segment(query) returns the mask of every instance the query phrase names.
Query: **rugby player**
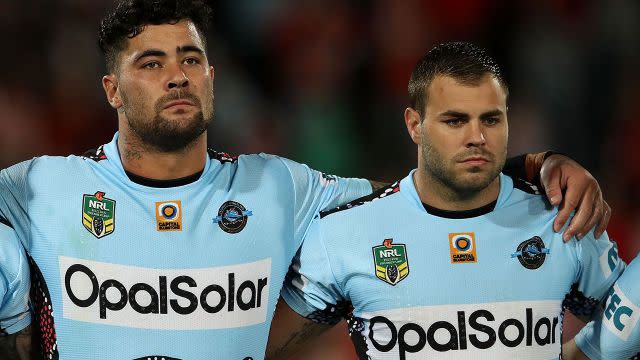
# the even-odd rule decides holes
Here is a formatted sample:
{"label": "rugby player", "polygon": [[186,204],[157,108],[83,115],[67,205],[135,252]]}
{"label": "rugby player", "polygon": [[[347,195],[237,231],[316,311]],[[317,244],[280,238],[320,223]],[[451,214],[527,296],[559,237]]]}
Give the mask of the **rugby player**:
{"label": "rugby player", "polygon": [[571,360],[596,359],[613,359],[636,360],[640,359],[640,257],[637,256],[627,267],[611,289],[602,310],[594,320],[590,322],[577,334],[575,338],[563,347],[563,358]]}
{"label": "rugby player", "polygon": [[268,359],[286,359],[301,344],[345,317],[359,359],[394,359],[559,358],[561,353],[562,323],[564,308],[583,318],[591,316],[625,266],[617,255],[617,246],[607,238],[597,241],[591,231],[579,241],[573,239],[567,245],[553,229],[553,220],[559,210],[548,205],[536,187],[501,173],[505,162],[508,137],[507,104],[508,89],[497,64],[481,49],[469,43],[445,43],[433,48],[417,63],[409,83],[410,106],[404,116],[410,136],[418,148],[418,167],[397,182],[353,202],[322,213],[312,222],[285,282],[272,326],[267,355]]}
{"label": "rugby player", "polygon": [[[0,206],[2,270],[0,325],[7,336],[0,337],[0,348],[4,357],[17,349],[26,350],[32,326],[38,329],[43,357],[50,359],[259,359],[263,357],[273,311],[286,271],[314,214],[371,193],[372,187],[368,180],[333,177],[284,158],[263,154],[234,157],[206,149],[206,130],[212,118],[214,70],[208,60],[204,34],[210,11],[203,1],[169,0],[124,0],[102,20],[98,39],[106,60],[108,74],[101,79],[108,102],[117,112],[119,130],[110,142],[82,156],[39,157],[0,171]],[[580,233],[596,226],[603,231],[609,218],[609,210],[593,177],[576,163],[557,154],[543,162],[540,154],[515,160],[515,172],[536,168],[553,200],[560,203],[565,188],[566,217],[558,216],[559,230],[578,204],[580,208],[568,231]],[[30,276],[33,316],[27,312],[26,291]]]}

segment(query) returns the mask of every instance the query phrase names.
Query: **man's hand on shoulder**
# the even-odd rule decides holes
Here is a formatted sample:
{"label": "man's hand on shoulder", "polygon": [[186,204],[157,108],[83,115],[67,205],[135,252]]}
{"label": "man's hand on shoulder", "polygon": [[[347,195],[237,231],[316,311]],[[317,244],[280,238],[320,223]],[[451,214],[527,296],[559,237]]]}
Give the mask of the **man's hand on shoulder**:
{"label": "man's hand on shoulder", "polygon": [[[540,170],[540,181],[551,204],[555,206],[559,204],[559,211],[554,224],[554,231],[561,231],[574,209],[576,213],[563,235],[563,239],[567,241],[575,235],[579,240],[595,226],[594,237],[599,238],[605,231],[611,216],[611,208],[604,199],[598,182],[588,171],[575,161],[568,157],[560,154],[553,154],[543,159]],[[540,154],[528,155],[535,156]]]}

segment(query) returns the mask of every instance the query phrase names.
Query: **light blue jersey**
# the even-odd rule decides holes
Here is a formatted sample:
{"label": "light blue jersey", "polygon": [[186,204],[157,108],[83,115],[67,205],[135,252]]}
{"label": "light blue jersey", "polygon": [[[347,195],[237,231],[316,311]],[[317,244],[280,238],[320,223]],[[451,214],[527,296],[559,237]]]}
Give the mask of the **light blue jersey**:
{"label": "light blue jersey", "polygon": [[31,323],[31,315],[29,311],[28,301],[30,285],[30,279],[29,266],[24,253],[24,248],[16,238],[15,232],[6,221],[0,219],[0,337],[9,334],[13,334],[23,329]]}
{"label": "light blue jersey", "polygon": [[563,307],[581,316],[592,313],[624,267],[617,254],[617,247],[605,237],[597,242],[591,232],[579,242],[563,243],[562,234],[553,232],[553,222],[557,212],[528,184],[500,175],[500,194],[495,203],[476,210],[453,212],[424,208],[414,185],[412,173],[402,181],[346,206],[322,214],[322,218],[313,222],[288,276],[282,294],[286,302],[298,313],[317,322],[334,323],[343,313],[348,313],[348,327],[359,357],[365,359],[557,359],[561,351]]}
{"label": "light blue jersey", "polygon": [[578,334],[575,339],[579,348],[591,359],[629,359],[636,360],[640,359],[640,257],[636,257],[627,267],[610,291],[602,312],[596,319],[585,326]]}
{"label": "light blue jersey", "polygon": [[37,321],[43,333],[43,347],[48,357],[64,359],[206,359],[236,360],[262,359],[276,300],[288,267],[312,218],[320,210],[337,206],[372,192],[367,180],[336,178],[310,169],[306,166],[272,155],[244,155],[234,160],[225,154],[210,152],[203,172],[199,177],[168,182],[134,181],[125,173],[119,157],[116,134],[113,140],[88,157],[39,157],[0,171],[0,216],[13,226],[32,263],[32,296]]}

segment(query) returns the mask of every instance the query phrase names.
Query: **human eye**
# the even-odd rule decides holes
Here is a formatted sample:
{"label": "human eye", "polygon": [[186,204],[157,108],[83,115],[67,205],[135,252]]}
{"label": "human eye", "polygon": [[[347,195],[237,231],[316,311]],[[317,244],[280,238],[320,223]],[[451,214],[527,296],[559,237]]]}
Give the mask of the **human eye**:
{"label": "human eye", "polygon": [[142,67],[146,69],[155,69],[160,67],[161,66],[159,62],[157,61],[152,61],[145,63]]}
{"label": "human eye", "polygon": [[487,125],[490,126],[495,125],[501,120],[497,117],[492,117],[484,119],[483,118],[483,122]]}
{"label": "human eye", "polygon": [[183,62],[188,65],[195,65],[200,63],[199,59],[192,57],[191,57],[184,59]]}
{"label": "human eye", "polygon": [[447,119],[443,121],[446,124],[452,127],[458,127],[464,124],[464,120],[459,118],[450,118],[452,119]]}

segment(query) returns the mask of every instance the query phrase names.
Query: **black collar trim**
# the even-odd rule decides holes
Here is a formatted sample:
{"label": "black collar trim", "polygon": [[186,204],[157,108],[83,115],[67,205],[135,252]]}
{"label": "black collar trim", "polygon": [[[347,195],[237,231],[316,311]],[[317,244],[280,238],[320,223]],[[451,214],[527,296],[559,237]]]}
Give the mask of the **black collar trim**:
{"label": "black collar trim", "polygon": [[125,170],[126,174],[131,181],[140,185],[157,188],[168,188],[182,186],[192,183],[198,180],[201,176],[204,170],[202,170],[192,175],[185,177],[177,179],[165,180],[159,180],[147,178],[137,175]]}
{"label": "black collar trim", "polygon": [[425,209],[429,214],[443,218],[458,219],[472,218],[484,215],[494,210],[498,200],[496,200],[488,204],[478,208],[469,210],[459,211],[444,210],[433,207],[424,203],[422,203]]}
{"label": "black collar trim", "polygon": [[3,224],[11,228],[13,228],[12,224],[6,219],[1,216],[0,217],[0,224]]}

